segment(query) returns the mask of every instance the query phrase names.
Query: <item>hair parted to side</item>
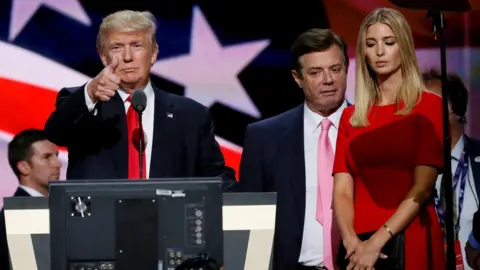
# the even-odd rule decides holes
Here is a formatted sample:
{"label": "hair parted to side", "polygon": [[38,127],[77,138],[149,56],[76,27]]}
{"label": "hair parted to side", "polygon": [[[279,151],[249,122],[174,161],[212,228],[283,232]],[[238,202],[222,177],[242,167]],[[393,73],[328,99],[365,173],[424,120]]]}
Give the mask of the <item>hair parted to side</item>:
{"label": "hair parted to side", "polygon": [[335,45],[339,47],[342,53],[345,67],[345,70],[348,71],[349,61],[347,50],[347,45],[343,38],[331,30],[330,29],[312,28],[302,33],[297,37],[293,43],[291,50],[291,56],[292,66],[294,70],[296,70],[299,75],[302,76],[301,71],[302,67],[299,61],[300,57],[306,54],[314,52],[322,52],[327,50],[331,47]]}
{"label": "hair parted to side", "polygon": [[[459,117],[464,118],[467,112],[468,102],[468,96],[469,92],[462,79],[458,74],[454,73],[448,73],[446,77],[446,82],[445,89],[447,93],[453,112]],[[432,67],[431,69],[423,73],[423,78],[428,87],[429,82],[430,83],[437,81],[441,84],[442,77],[440,71]],[[429,91],[428,89],[425,90]]]}
{"label": "hair parted to side", "polygon": [[26,129],[15,135],[15,137],[9,142],[8,147],[8,157],[9,163],[13,171],[18,178],[21,174],[17,166],[18,162],[23,161],[30,162],[31,157],[33,156],[33,152],[31,146],[35,143],[39,141],[47,140],[45,134],[43,130],[35,129]]}
{"label": "hair parted to side", "polygon": [[366,41],[366,33],[369,26],[377,23],[381,23],[390,27],[397,41],[399,47],[401,60],[400,68],[402,73],[402,83],[396,97],[396,104],[398,108],[402,100],[405,106],[395,113],[401,115],[406,115],[410,113],[421,97],[421,93],[425,88],[415,52],[414,43],[411,29],[405,18],[399,11],[389,8],[378,8],[366,16],[362,23],[359,31],[356,49],[355,98],[355,109],[350,121],[353,127],[363,127],[368,125],[368,112],[375,103],[379,101],[380,96],[380,92],[375,72],[368,66],[365,53]]}
{"label": "hair parted to side", "polygon": [[156,37],[155,39],[156,29],[156,20],[154,16],[151,12],[147,11],[142,11],[122,10],[111,14],[104,18],[100,26],[96,41],[97,51],[103,51],[105,43],[105,39],[109,32],[110,31],[129,32],[133,31],[148,30],[151,37],[151,44],[155,47],[157,46]]}

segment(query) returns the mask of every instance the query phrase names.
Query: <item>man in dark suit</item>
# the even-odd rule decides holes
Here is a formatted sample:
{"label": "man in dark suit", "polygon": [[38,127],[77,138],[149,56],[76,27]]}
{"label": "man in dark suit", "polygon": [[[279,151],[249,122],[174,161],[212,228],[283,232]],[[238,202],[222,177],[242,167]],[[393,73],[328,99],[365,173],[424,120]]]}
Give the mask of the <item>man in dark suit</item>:
{"label": "man in dark suit", "polygon": [[[235,182],[234,171],[226,166],[219,146],[215,139],[213,121],[207,108],[191,99],[167,93],[156,88],[149,80],[150,67],[157,59],[158,47],[155,37],[156,21],[151,13],[125,10],[114,13],[106,17],[101,24],[97,40],[97,48],[102,62],[105,67],[96,77],[84,85],[77,87],[61,89],[57,97],[56,108],[45,124],[45,130],[49,139],[58,145],[68,147],[69,155],[69,163],[67,171],[67,179],[130,179],[172,177],[209,177],[220,176],[225,180],[225,189]],[[144,91],[147,98],[146,108],[143,114],[143,124],[145,145],[142,158],[143,174],[140,176],[140,163],[138,143],[139,139],[139,118],[132,105],[131,95],[135,90]]]}
{"label": "man in dark suit", "polygon": [[[11,168],[19,180],[19,186],[12,196],[19,197],[31,196],[36,197],[48,196],[48,181],[59,180],[61,164],[58,158],[58,151],[56,146],[47,140],[43,131],[34,129],[27,129],[16,135],[8,145],[8,157]],[[4,209],[0,213],[0,269],[9,269],[9,256],[6,235]]]}
{"label": "man in dark suit", "polygon": [[333,152],[326,159],[325,154],[335,149],[337,130],[342,111],[347,105],[345,97],[348,63],[347,46],[340,36],[327,29],[311,29],[300,35],[295,41],[292,47],[293,76],[299,87],[303,89],[305,97],[305,103],[280,115],[252,124],[247,127],[240,171],[239,190],[246,192],[277,192],[277,211],[274,244],[273,264],[275,270],[310,269],[334,269],[334,257],[340,239],[332,219],[331,202],[331,195],[333,191],[333,180],[332,176]]}
{"label": "man in dark suit", "polygon": [[[468,101],[468,91],[459,76],[455,74],[448,74],[445,88],[448,92],[449,102],[449,117],[452,136],[451,152],[452,158],[452,170],[454,194],[454,226],[460,229],[455,232],[455,238],[459,240],[460,247],[464,247],[467,243],[472,227],[473,215],[479,209],[480,179],[480,141],[467,136],[464,132],[464,126],[466,122],[466,116]],[[440,95],[442,94],[441,75],[437,70],[433,69],[423,74],[424,79],[428,89]],[[439,176],[436,185],[437,194],[436,201],[437,212],[442,223],[444,222],[442,212],[443,208],[441,204],[444,201],[442,183],[442,176]],[[470,270],[464,250],[462,253],[463,263],[466,270]]]}
{"label": "man in dark suit", "polygon": [[476,270],[480,270],[480,210],[476,210],[478,211],[474,215],[472,225],[470,236],[465,248],[466,257],[468,264],[472,269]]}

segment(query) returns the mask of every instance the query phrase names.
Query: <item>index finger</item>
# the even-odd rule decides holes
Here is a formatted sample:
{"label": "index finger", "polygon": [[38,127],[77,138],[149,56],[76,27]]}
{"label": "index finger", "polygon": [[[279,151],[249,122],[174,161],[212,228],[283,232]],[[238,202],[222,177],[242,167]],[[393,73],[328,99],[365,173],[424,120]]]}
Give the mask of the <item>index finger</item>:
{"label": "index finger", "polygon": [[345,257],[345,259],[348,259],[355,251],[355,249],[351,248],[347,250]]}

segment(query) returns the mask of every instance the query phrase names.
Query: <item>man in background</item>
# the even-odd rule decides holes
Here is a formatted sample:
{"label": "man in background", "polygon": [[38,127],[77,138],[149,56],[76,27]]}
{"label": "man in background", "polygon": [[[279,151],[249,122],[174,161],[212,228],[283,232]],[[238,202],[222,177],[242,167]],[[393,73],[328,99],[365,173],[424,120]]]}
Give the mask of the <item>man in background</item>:
{"label": "man in background", "polygon": [[299,88],[303,90],[305,97],[305,102],[299,106],[277,116],[249,125],[246,131],[243,154],[241,159],[239,189],[245,192],[277,192],[277,203],[275,235],[273,255],[273,268],[279,270],[335,269],[335,256],[340,240],[338,230],[333,223],[331,206],[333,187],[332,168],[339,122],[343,110],[347,105],[345,94],[349,61],[346,44],[341,37],[327,29],[311,29],[301,34],[294,42],[292,49],[292,75]]}
{"label": "man in background", "polygon": [[[41,197],[48,196],[48,182],[54,180],[59,180],[61,164],[58,158],[58,152],[57,148],[54,144],[47,140],[43,131],[35,129],[27,129],[16,135],[8,145],[8,157],[9,163],[14,173],[19,181],[19,186],[13,195],[14,197],[24,196]],[[6,235],[4,209],[0,213],[0,269],[10,269],[9,256]]]}
{"label": "man in background", "polygon": [[[448,74],[445,88],[448,92],[449,102],[449,117],[452,137],[451,152],[452,159],[451,163],[453,180],[454,224],[455,229],[454,233],[454,237],[456,241],[456,250],[462,250],[462,254],[463,264],[466,270],[470,270],[464,248],[470,235],[472,227],[473,215],[478,210],[480,189],[480,142],[464,134],[464,127],[466,123],[466,116],[468,101],[468,91],[459,76],[455,74]],[[441,75],[437,70],[431,70],[423,74],[427,89],[440,95],[442,94]],[[444,213],[443,215],[444,194],[442,186],[441,174],[438,178],[436,185],[437,196],[435,198],[435,204],[440,221],[444,226]]]}
{"label": "man in background", "polygon": [[480,212],[478,209],[473,218],[472,230],[467,243],[465,247],[466,257],[468,264],[471,268],[476,270],[480,270]]}

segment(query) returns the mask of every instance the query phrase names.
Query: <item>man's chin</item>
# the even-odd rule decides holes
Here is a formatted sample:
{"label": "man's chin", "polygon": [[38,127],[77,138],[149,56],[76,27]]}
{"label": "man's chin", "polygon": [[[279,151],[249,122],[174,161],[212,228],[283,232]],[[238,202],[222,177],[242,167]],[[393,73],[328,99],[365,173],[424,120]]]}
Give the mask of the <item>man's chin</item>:
{"label": "man's chin", "polygon": [[132,74],[130,75],[126,75],[121,77],[121,81],[123,84],[130,85],[134,85],[138,84],[141,80],[139,76]]}

